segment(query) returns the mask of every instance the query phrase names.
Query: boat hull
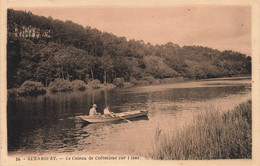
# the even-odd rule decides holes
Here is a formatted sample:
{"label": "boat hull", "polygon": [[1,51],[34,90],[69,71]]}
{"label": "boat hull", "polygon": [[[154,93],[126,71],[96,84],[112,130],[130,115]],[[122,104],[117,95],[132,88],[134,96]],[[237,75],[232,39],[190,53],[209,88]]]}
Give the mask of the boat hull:
{"label": "boat hull", "polygon": [[93,123],[101,123],[112,122],[126,119],[139,118],[137,117],[147,116],[148,111],[131,111],[132,112],[115,113],[116,117],[106,116],[102,115],[90,116],[79,116],[80,119],[86,122]]}

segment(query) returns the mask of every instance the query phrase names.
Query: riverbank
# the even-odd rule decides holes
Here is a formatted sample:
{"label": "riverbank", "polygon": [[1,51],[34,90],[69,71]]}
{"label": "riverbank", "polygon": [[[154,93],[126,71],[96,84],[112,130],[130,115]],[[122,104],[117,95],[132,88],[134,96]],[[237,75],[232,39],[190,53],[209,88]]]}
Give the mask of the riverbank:
{"label": "riverbank", "polygon": [[167,160],[188,160],[223,159],[248,159],[252,158],[252,107],[251,100],[250,100],[242,104],[227,112],[213,110],[209,110],[200,114],[188,125],[184,126],[182,130],[172,133],[168,132],[164,132],[158,127],[155,133],[155,141],[156,145],[153,152],[146,157],[154,159]]}
{"label": "riverbank", "polygon": [[87,84],[81,80],[76,80],[72,81],[61,79],[57,79],[50,83],[48,87],[44,87],[40,82],[30,81],[26,81],[18,88],[9,89],[7,92],[8,92],[8,96],[12,97],[25,96],[33,96],[42,95],[48,93],[66,92],[77,91],[84,91],[88,89],[112,89],[117,87],[122,88],[128,88],[138,86],[156,85],[163,84],[181,82],[188,80],[182,77],[170,78],[160,79],[156,79],[152,77],[145,77],[144,79],[140,80],[133,80],[129,82],[125,82],[123,78],[116,78],[113,83],[102,83],[98,80],[89,81]]}
{"label": "riverbank", "polygon": [[48,87],[44,87],[42,83],[31,81],[27,81],[22,84],[21,87],[7,90],[7,93],[8,97],[30,96],[35,96],[42,95],[50,93],[56,93],[63,92],[61,93],[76,91],[84,91],[88,89],[112,89],[116,87],[114,84],[102,84],[98,81],[93,81],[87,84],[80,80],[76,80],[71,82],[69,80],[57,79],[55,81],[51,83]]}
{"label": "riverbank", "polygon": [[44,87],[41,83],[32,81],[27,81],[18,88],[14,88],[10,89],[7,90],[8,97],[30,96],[34,96],[41,95],[48,93],[66,92],[77,91],[84,91],[88,89],[112,89],[117,87],[122,88],[140,87],[144,86],[155,85],[161,85],[166,84],[179,83],[193,81],[209,81],[236,80],[240,80],[251,79],[251,75],[242,75],[244,76],[239,76],[220,78],[215,78],[196,80],[183,77],[168,78],[160,79],[156,79],[152,77],[145,77],[144,79],[140,80],[133,80],[129,82],[125,82],[124,79],[119,78],[115,79],[114,83],[105,83],[107,84],[102,83],[101,84],[99,80],[96,80],[92,81],[87,84],[80,80],[76,80],[71,82],[67,80],[59,79],[57,79],[53,82],[47,87]]}

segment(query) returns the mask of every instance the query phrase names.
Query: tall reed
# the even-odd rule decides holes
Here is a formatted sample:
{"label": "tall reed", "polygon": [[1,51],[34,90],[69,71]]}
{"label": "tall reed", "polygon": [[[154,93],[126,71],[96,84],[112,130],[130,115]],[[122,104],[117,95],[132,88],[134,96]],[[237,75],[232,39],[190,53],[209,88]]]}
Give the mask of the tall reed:
{"label": "tall reed", "polygon": [[252,127],[251,114],[252,110],[251,101],[248,102],[241,104],[232,110],[225,112],[217,110],[209,111],[205,111],[205,113],[201,113],[196,117],[195,117],[193,122],[183,128],[183,130],[177,131],[173,133],[164,133],[161,129],[157,128],[155,136],[156,145],[154,151],[148,156],[153,159],[170,160],[188,160],[211,159],[231,159],[252,158]]}

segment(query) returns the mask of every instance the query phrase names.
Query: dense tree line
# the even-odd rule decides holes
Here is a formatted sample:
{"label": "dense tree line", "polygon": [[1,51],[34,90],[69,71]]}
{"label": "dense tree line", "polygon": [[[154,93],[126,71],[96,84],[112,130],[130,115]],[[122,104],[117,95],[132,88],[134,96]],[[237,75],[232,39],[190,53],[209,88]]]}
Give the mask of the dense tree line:
{"label": "dense tree line", "polygon": [[72,81],[78,79],[87,82],[90,80],[98,79],[102,82],[112,82],[116,77],[124,78],[125,81],[136,80],[140,80],[146,77],[165,78],[179,77],[180,76],[195,79],[221,77],[251,73],[251,57],[241,53],[232,51],[220,51],[206,47],[196,46],[181,46],[169,42],[163,45],[153,45],[141,41],[131,40],[127,41],[125,37],[118,37],[110,33],[102,32],[96,29],[81,26],[70,21],[62,21],[35,15],[30,12],[8,9],[8,14],[7,27],[8,31],[7,54],[7,70],[8,88],[18,87],[26,80],[38,81],[47,86],[56,78],[68,79]]}

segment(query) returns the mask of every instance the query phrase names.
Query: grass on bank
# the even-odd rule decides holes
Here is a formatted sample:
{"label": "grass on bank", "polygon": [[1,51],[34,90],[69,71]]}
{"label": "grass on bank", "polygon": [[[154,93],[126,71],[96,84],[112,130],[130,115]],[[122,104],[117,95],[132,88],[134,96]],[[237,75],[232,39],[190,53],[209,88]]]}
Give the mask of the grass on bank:
{"label": "grass on bank", "polygon": [[194,160],[217,159],[247,159],[252,158],[252,114],[252,109],[251,101],[241,104],[232,110],[224,113],[220,113],[219,111],[211,111],[201,114],[196,118],[195,118],[194,122],[187,126],[182,130],[171,135],[170,133],[163,133],[162,130],[158,129],[156,131],[155,137],[156,141],[156,145],[153,153],[150,154],[149,158],[164,160]]}

